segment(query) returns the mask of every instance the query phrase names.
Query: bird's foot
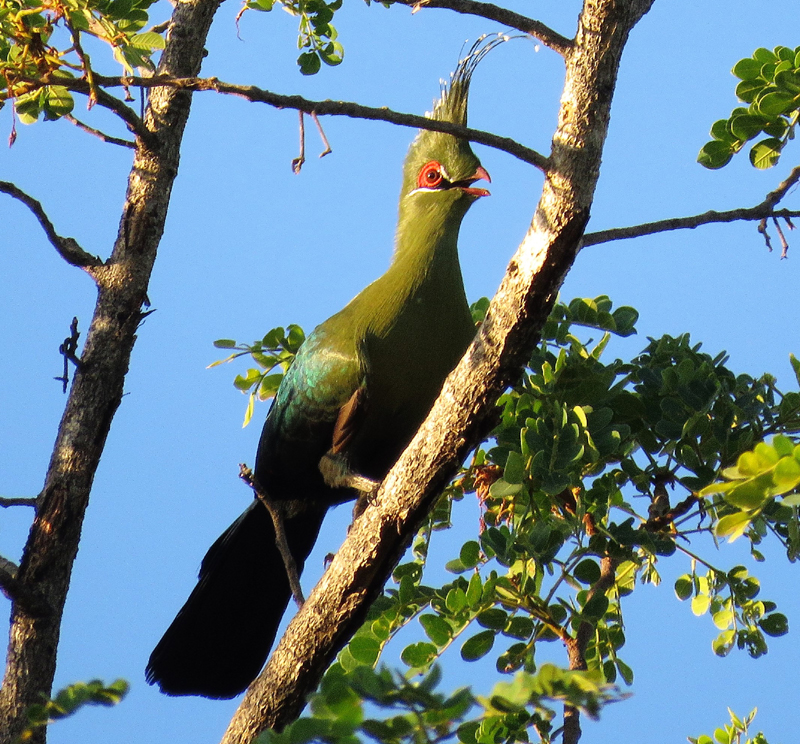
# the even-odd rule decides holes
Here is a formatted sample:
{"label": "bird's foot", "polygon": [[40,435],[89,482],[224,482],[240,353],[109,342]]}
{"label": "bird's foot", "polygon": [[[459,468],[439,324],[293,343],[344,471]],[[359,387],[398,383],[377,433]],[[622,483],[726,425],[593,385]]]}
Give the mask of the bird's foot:
{"label": "bird's foot", "polygon": [[319,469],[327,486],[334,488],[349,488],[360,492],[359,501],[365,496],[369,499],[376,494],[380,486],[380,482],[355,473],[351,470],[347,461],[342,455],[329,453],[320,458]]}

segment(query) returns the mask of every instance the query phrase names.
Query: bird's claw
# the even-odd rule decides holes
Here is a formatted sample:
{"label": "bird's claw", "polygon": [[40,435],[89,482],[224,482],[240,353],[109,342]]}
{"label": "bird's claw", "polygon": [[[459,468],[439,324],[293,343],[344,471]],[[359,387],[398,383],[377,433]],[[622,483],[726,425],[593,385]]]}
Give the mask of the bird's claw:
{"label": "bird's claw", "polygon": [[351,470],[345,458],[341,455],[328,453],[321,458],[319,468],[325,482],[330,488],[349,488],[357,491],[364,496],[371,498],[376,494],[380,486],[380,482],[355,473]]}

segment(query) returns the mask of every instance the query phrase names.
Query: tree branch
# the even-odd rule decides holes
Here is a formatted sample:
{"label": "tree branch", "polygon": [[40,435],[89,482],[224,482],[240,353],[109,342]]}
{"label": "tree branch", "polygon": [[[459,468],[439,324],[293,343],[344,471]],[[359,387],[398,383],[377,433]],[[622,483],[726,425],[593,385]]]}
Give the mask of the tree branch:
{"label": "tree branch", "polygon": [[[587,670],[585,655],[587,646],[594,632],[594,625],[586,621],[581,622],[574,638],[569,638],[565,643],[568,654],[570,670]],[[588,593],[586,603],[596,596],[605,594],[614,584],[616,570],[619,560],[606,556],[601,559],[601,575]],[[580,717],[580,710],[572,705],[564,705],[563,744],[577,744],[581,736]]]}
{"label": "tree branch", "polygon": [[[96,306],[58,430],[43,489],[21,559],[17,579],[23,587],[33,587],[53,609],[47,617],[32,618],[14,597],[4,679],[0,691],[0,744],[16,742],[27,722],[26,710],[52,690],[61,620],[93,481],[117,409],[123,398],[124,383],[147,297],[148,284],[166,219],[171,192],[178,170],[180,148],[192,98],[188,91],[159,87],[152,91],[141,121],[126,105],[99,89],[97,102],[120,114],[138,135],[120,226],[110,258],[95,274],[98,291]],[[159,64],[160,73],[168,77],[191,77],[199,74],[208,32],[220,0],[183,0],[176,4]],[[35,731],[28,744],[45,744],[45,727]]]}
{"label": "tree branch", "polygon": [[18,566],[4,557],[0,557],[0,590],[7,598],[13,602],[30,618],[42,618],[52,614],[53,609],[43,597],[18,579]]}
{"label": "tree branch", "polygon": [[352,526],[340,550],[275,649],[264,671],[248,690],[223,739],[223,744],[249,744],[257,734],[268,728],[279,730],[296,718],[330,662],[356,630],[436,498],[471,449],[490,428],[495,403],[500,393],[520,375],[566,275],[576,256],[595,191],[621,54],[630,30],[649,9],[653,0],[587,0],[580,20],[574,49],[567,58],[565,85],[548,173],[531,228],[515,255],[474,341],[446,383],[430,414],[382,484],[377,496]]}
{"label": "tree branch", "polygon": [[474,0],[394,0],[394,2],[414,8],[415,13],[418,9],[431,8],[449,9],[459,13],[480,16],[520,31],[534,37],[561,55],[565,57],[574,45],[574,41],[559,34],[541,22],[530,18],[493,4]]}
{"label": "tree branch", "polygon": [[73,124],[85,132],[97,137],[103,141],[108,143],[133,149],[135,147],[135,143],[131,141],[107,135],[101,131],[90,126],[79,120],[70,114],[66,114],[62,118]]}
{"label": "tree branch", "polygon": [[774,217],[787,218],[800,217],[800,211],[792,210],[775,210],[765,202],[754,207],[737,209],[721,212],[711,210],[702,214],[678,218],[673,218],[622,228],[615,228],[586,234],[583,243],[584,247],[612,241],[640,237],[667,231],[683,229],[694,229],[703,225],[718,223],[727,223],[737,221],[754,221]]}
{"label": "tree branch", "polygon": [[[138,77],[110,77],[95,75],[95,83],[104,88],[131,86],[150,88],[164,87],[193,92],[210,91],[242,97],[252,102],[264,103],[279,109],[293,109],[312,115],[339,116],[387,122],[417,129],[425,129],[452,134],[508,153],[544,171],[550,166],[548,158],[510,138],[417,115],[397,112],[385,107],[369,107],[354,102],[326,100],[322,101],[309,100],[297,95],[283,95],[256,87],[226,83],[214,78],[187,77],[183,78],[159,75],[148,78]],[[84,80],[58,78],[58,84],[70,90],[88,94],[90,85]],[[41,86],[53,81],[44,80],[38,82]],[[102,103],[104,98],[100,95],[97,102]],[[32,85],[38,81],[31,79]]]}
{"label": "tree branch", "polygon": [[74,239],[69,237],[62,237],[57,234],[52,223],[45,213],[41,203],[11,183],[4,181],[0,181],[0,191],[9,195],[25,204],[34,214],[44,230],[49,241],[65,261],[71,265],[89,270],[103,265],[102,259],[84,251]]}
{"label": "tree branch", "polygon": [[773,207],[779,203],[793,186],[797,184],[800,179],[800,166],[796,166],[790,173],[788,177],[773,191],[768,194],[762,205]]}
{"label": "tree branch", "polygon": [[35,507],[38,501],[36,497],[0,497],[0,507],[5,508],[16,506],[28,506]]}

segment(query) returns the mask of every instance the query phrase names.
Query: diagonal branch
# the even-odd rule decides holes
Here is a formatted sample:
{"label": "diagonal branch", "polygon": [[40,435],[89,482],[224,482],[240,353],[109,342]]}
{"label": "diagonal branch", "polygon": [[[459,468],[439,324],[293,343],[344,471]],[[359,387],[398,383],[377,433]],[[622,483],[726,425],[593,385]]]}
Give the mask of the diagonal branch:
{"label": "diagonal branch", "polygon": [[786,195],[790,189],[800,181],[800,166],[795,166],[786,179],[774,190],[767,195],[762,205],[768,205],[772,207],[776,206]]}
{"label": "diagonal branch", "polygon": [[132,149],[135,148],[135,143],[131,141],[108,135],[103,132],[84,123],[70,114],[66,114],[62,118],[76,126],[83,131],[99,138],[104,142]]}
{"label": "diagonal branch", "polygon": [[[85,90],[79,90],[91,96],[95,92],[97,104],[111,111],[121,118],[132,134],[150,146],[154,145],[154,137],[137,114],[121,100],[111,95],[99,87],[92,88],[88,81],[82,80],[85,86]],[[103,77],[94,74],[93,81],[95,86],[102,85]],[[59,86],[63,84],[59,78]]]}
{"label": "diagonal branch", "polygon": [[[396,112],[386,107],[369,107],[354,102],[325,100],[321,101],[310,100],[297,95],[283,95],[253,86],[237,85],[220,81],[215,78],[186,77],[182,78],[160,75],[147,78],[139,77],[110,77],[95,75],[95,83],[104,88],[131,86],[147,88],[164,87],[185,91],[210,91],[242,97],[252,102],[264,103],[279,109],[294,109],[312,115],[339,116],[387,122],[416,129],[425,129],[452,134],[506,152],[546,172],[549,167],[548,158],[510,138],[418,115]],[[70,80],[59,78],[58,84],[70,90],[88,94],[90,85],[84,80]],[[127,107],[115,98],[101,90],[97,101],[104,106],[104,95],[117,102],[135,116]],[[29,79],[29,83],[43,85],[52,81]]]}
{"label": "diagonal branch", "polygon": [[615,228],[586,234],[583,243],[584,247],[619,240],[640,237],[667,231],[683,229],[693,229],[703,225],[719,223],[728,223],[736,221],[754,221],[774,217],[787,218],[800,217],[800,211],[794,210],[775,210],[765,201],[758,205],[748,208],[743,208],[719,212],[713,210],[697,215],[678,218],[673,218],[622,228]]}
{"label": "diagonal branch", "polygon": [[34,214],[43,228],[48,239],[65,261],[74,266],[85,269],[91,274],[90,268],[102,266],[103,262],[100,258],[85,251],[80,246],[73,238],[58,236],[52,223],[45,213],[41,203],[11,183],[4,181],[0,181],[0,190],[25,204]]}
{"label": "diagonal branch", "polygon": [[[736,209],[719,212],[711,210],[698,215],[661,220],[623,228],[614,228],[585,235],[583,243],[584,247],[617,240],[633,238],[680,229],[692,229],[706,224],[725,223],[737,221],[751,221],[760,220],[759,232],[766,235],[766,219],[771,218],[781,218],[789,220],[794,217],[800,217],[800,211],[784,210],[774,210],[775,206],[782,200],[793,186],[800,182],[800,166],[796,166],[785,180],[774,190],[768,194],[763,201],[753,207]],[[766,237],[768,246],[771,250],[768,237]]]}
{"label": "diagonal branch", "polygon": [[559,34],[541,22],[530,18],[493,4],[474,0],[394,0],[394,2],[412,7],[415,11],[425,8],[436,8],[449,9],[462,14],[470,14],[486,18],[523,32],[534,37],[561,55],[566,56],[574,45],[574,41]]}
{"label": "diagonal branch", "polygon": [[264,670],[248,690],[225,735],[222,744],[248,744],[267,727],[278,731],[296,718],[330,662],[358,628],[422,520],[474,444],[491,428],[493,407],[501,392],[519,377],[579,247],[595,191],[621,55],[630,30],[649,9],[654,0],[586,0],[573,51],[567,58],[564,94],[550,160],[551,164],[531,227],[512,260],[475,340],[446,382],[430,414],[381,485],[378,495],[352,526],[343,545],[278,644]]}

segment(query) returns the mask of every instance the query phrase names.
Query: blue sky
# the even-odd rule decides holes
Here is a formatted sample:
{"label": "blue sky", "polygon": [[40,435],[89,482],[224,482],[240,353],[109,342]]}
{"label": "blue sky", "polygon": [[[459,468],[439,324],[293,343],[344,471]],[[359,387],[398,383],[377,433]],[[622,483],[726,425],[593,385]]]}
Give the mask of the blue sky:
{"label": "blue sky", "polygon": [[[173,199],[149,295],[155,310],[140,330],[125,390],[97,476],[66,609],[56,686],[93,678],[129,678],[133,691],[117,710],[92,710],[52,728],[51,743],[218,741],[237,702],[165,698],[142,680],[147,656],[194,584],[197,567],[207,547],[249,502],[250,494],[237,480],[238,462],[252,463],[265,405],[247,430],[240,427],[246,401],[230,384],[240,367],[205,368],[219,355],[210,342],[224,336],[252,342],[272,326],[298,322],[308,330],[334,312],[386,268],[391,252],[402,159],[415,132],[386,124],[342,119],[322,119],[334,153],[318,161],[321,144],[308,126],[308,161],[299,177],[289,167],[297,152],[297,114],[210,93],[196,94]],[[623,60],[590,230],[755,204],[790,171],[794,149],[771,171],[755,172],[742,156],[722,172],[707,172],[694,162],[712,124],[735,106],[730,67],[757,47],[799,44],[796,5],[788,0],[770,2],[771,25],[758,24],[748,2],[660,0],[634,31]],[[787,354],[800,352],[796,328],[797,246],[785,262],[767,251],[754,226],[743,222],[586,248],[567,278],[561,297],[606,295],[640,310],[639,335],[614,345],[607,353],[628,356],[645,346],[647,336],[688,332],[712,354],[726,348],[736,372],[773,372],[786,390],[795,388]],[[795,634],[772,641],[769,655],[755,662],[739,652],[722,661],[710,652],[715,627],[675,599],[671,581],[689,567],[678,559],[664,566],[664,585],[639,589],[628,602],[625,659],[635,669],[634,697],[607,710],[599,724],[585,724],[584,744],[684,741],[725,721],[728,704],[741,715],[758,705],[757,722],[773,743],[792,740],[800,722],[791,681],[800,662]],[[245,15],[238,40],[233,20],[239,5],[223,5],[210,38],[203,74],[312,98],[342,98],[419,114],[428,109],[465,43],[500,26],[440,10],[387,9],[349,0],[336,17],[346,61],[309,79],[296,72],[295,21],[284,12]],[[0,411],[0,494],[11,497],[39,492],[65,399],[53,378],[62,371],[57,350],[74,315],[86,331],[95,299],[90,279],[58,258],[26,208],[4,196],[0,201],[2,271],[0,275]],[[0,152],[0,175],[42,200],[58,230],[105,258],[116,234],[130,163],[129,151],[106,145],[61,121],[20,128],[15,146]],[[556,54],[522,39],[502,46],[484,60],[473,79],[470,125],[510,136],[547,154],[556,118],[564,68]],[[542,185],[538,171],[501,152],[474,147],[493,180],[491,197],[475,204],[463,225],[460,247],[468,297],[491,296],[528,225]],[[754,568],[768,597],[796,623],[800,617],[793,567],[774,549],[767,564]],[[510,5],[571,36],[580,5],[576,2],[519,2]],[[308,589],[342,539],[350,511],[344,506],[330,516],[303,582]],[[0,554],[17,560],[31,514],[20,508],[0,513]],[[452,652],[445,660],[446,683],[457,686],[477,678]],[[739,544],[710,554],[718,565],[751,564]],[[87,115],[80,102],[75,114],[119,133],[118,124],[99,110]],[[474,528],[477,506],[465,503],[458,512],[465,529]],[[11,129],[10,111],[0,111],[0,139]]]}

